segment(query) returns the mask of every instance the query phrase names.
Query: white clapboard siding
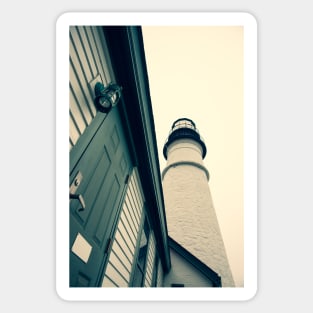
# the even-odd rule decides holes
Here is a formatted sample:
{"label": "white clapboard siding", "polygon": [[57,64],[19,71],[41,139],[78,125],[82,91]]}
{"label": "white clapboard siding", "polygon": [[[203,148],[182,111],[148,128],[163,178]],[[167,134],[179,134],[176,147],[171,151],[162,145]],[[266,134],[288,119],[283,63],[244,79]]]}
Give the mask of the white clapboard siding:
{"label": "white clapboard siding", "polygon": [[102,283],[102,287],[125,287],[129,286],[132,264],[133,264],[143,212],[143,196],[141,192],[141,188],[137,172],[134,170],[129,180],[125,198],[123,205],[121,214],[117,225],[117,229],[113,241],[112,248],[110,252],[107,266],[105,272],[104,278]]}
{"label": "white clapboard siding", "polygon": [[162,287],[163,285],[163,271],[162,266],[160,261],[159,259],[157,270],[157,281],[156,286],[158,287]]}
{"label": "white clapboard siding", "polygon": [[97,111],[94,105],[94,94],[89,85],[95,78],[100,77],[102,81],[105,85],[114,80],[112,67],[110,62],[108,50],[103,32],[102,27],[88,26],[71,26],[69,33],[69,45],[70,49],[69,62],[69,97],[70,101],[69,105],[70,115],[69,123],[70,131],[69,133],[70,149],[75,145],[79,138],[90,124],[96,115]]}
{"label": "white clapboard siding", "polygon": [[146,265],[145,278],[144,286],[147,287],[151,287],[153,280],[154,267],[155,257],[156,252],[155,239],[153,233],[154,232],[151,232],[149,238],[148,249]]}

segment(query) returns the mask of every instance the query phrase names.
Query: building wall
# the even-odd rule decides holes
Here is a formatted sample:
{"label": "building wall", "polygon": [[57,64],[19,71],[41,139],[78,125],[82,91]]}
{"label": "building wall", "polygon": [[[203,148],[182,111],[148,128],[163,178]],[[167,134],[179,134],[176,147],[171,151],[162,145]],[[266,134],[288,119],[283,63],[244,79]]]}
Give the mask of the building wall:
{"label": "building wall", "polygon": [[176,252],[171,249],[170,251],[172,266],[171,271],[165,275],[163,285],[165,287],[172,287],[172,284],[182,284],[186,287],[213,287],[212,282],[208,278],[203,275],[189,263]]}
{"label": "building wall", "polygon": [[135,261],[138,242],[141,231],[143,218],[143,210],[144,206],[140,183],[137,172],[135,170],[128,181],[130,181],[127,189],[121,212],[112,244],[112,248],[109,255],[104,278],[102,283],[102,287],[127,287],[131,282],[132,267]]}
{"label": "building wall", "polygon": [[[161,181],[150,169],[156,166],[156,155],[151,146],[154,142],[151,138],[153,123],[152,118],[146,113],[150,108],[148,103],[142,101],[144,95],[148,98],[148,92],[143,86],[147,85],[142,67],[143,60],[140,48],[136,44],[140,37],[137,28],[118,27],[104,32],[103,27],[71,26],[69,30],[69,107],[70,186],[74,185],[76,180],[76,170],[83,168],[83,174],[75,193],[85,199],[86,208],[80,208],[79,198],[71,198],[70,213],[70,250],[71,286],[95,286],[112,287],[143,286],[148,287],[162,284],[163,276],[162,264],[169,266],[166,262],[161,263],[159,254],[163,255],[163,261],[168,254],[167,250],[157,249],[156,243],[167,243],[163,239],[166,233],[164,216],[160,214],[164,208],[160,199],[156,199],[161,193]],[[106,85],[111,82],[119,83],[124,87],[122,100],[107,114],[98,112],[94,104],[94,87],[97,81]],[[138,156],[139,153],[146,163],[148,158],[143,151],[145,145],[151,159],[146,166]],[[108,177],[115,182],[115,193],[111,192],[113,184],[106,186]],[[95,237],[93,233],[98,230],[101,234],[101,241],[95,243]],[[148,180],[154,181],[152,187],[156,189],[154,194],[150,193]],[[100,200],[112,197],[114,195],[114,205]],[[140,114],[133,113],[134,110],[141,110],[147,121],[143,122]],[[135,122],[130,119],[130,114],[126,111],[129,105]],[[139,162],[140,168],[133,176],[132,171]],[[145,132],[140,126],[138,120],[146,126]],[[86,246],[89,254],[83,253]],[[113,43],[119,43],[112,50]],[[82,273],[85,279],[79,279]],[[148,130],[150,137],[145,137]],[[113,153],[106,153],[107,149]],[[135,63],[134,57],[138,58]],[[159,219],[155,218],[154,212]]]}
{"label": "building wall", "polygon": [[71,26],[69,34],[70,53],[69,60],[69,69],[70,79],[69,86],[70,108],[70,149],[74,146],[80,137],[95,117],[97,113],[94,103],[94,86],[93,81],[96,80],[100,81],[106,85],[114,79],[113,72],[104,35],[100,27],[75,26]]}
{"label": "building wall", "polygon": [[[230,269],[223,241],[213,203],[207,179],[207,172],[195,165],[182,163],[171,166],[167,169],[163,178],[163,186],[169,236],[170,236],[219,275],[222,277],[222,286],[234,286],[233,278]],[[170,154],[167,160],[171,160]],[[178,146],[182,146],[181,141]]]}

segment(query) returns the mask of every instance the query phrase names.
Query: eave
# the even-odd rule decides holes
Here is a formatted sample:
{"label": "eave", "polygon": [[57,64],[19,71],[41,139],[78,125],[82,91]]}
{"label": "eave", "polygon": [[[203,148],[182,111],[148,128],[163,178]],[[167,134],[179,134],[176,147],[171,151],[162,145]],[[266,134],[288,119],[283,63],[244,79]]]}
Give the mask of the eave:
{"label": "eave", "polygon": [[165,272],[169,271],[171,266],[168,242],[168,236],[163,195],[155,130],[153,115],[145,57],[141,28],[138,26],[114,26],[103,28],[109,49],[117,83],[123,87],[123,99],[120,106],[121,113],[130,147],[134,147],[131,152],[134,164],[137,166],[145,197],[147,212],[152,221],[159,253],[163,266]]}

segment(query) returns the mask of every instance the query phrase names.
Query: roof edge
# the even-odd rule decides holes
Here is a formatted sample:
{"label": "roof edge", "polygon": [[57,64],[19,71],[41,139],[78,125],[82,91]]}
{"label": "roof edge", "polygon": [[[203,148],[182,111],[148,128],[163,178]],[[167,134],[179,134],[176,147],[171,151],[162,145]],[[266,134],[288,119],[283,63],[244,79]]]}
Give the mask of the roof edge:
{"label": "roof edge", "polygon": [[182,246],[179,243],[169,236],[168,235],[168,239],[169,247],[171,248],[200,271],[200,272],[208,278],[213,282],[213,287],[222,287],[221,281],[221,277],[218,274],[205,264],[192,254]]}

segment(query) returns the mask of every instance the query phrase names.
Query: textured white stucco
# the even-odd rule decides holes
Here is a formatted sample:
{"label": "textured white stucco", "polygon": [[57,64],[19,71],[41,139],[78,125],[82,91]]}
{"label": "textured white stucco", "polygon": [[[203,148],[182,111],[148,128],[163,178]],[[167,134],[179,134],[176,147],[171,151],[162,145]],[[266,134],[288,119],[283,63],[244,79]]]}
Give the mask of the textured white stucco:
{"label": "textured white stucco", "polygon": [[[168,158],[167,167],[164,171],[163,184],[164,195],[168,228],[169,235],[218,274],[222,279],[222,287],[235,287],[234,282],[228,261],[216,214],[214,208],[208,183],[207,174],[205,169],[201,168],[203,166],[201,148],[197,143],[189,140],[180,140],[171,144],[168,150]],[[192,163],[198,163],[199,167]]]}
{"label": "textured white stucco", "polygon": [[182,258],[178,253],[171,249],[170,248],[172,268],[170,272],[166,274],[164,278],[164,282],[163,287],[170,287],[174,284],[184,284],[184,287],[213,287],[213,283],[207,278],[199,271],[195,269],[192,265]]}
{"label": "textured white stucco", "polygon": [[200,164],[202,164],[203,163],[202,158],[202,149],[200,145],[201,144],[199,144],[193,140],[189,139],[180,139],[178,140],[177,140],[168,147],[167,152],[168,157],[167,158],[167,165],[180,161],[187,161],[185,160],[196,162]]}

